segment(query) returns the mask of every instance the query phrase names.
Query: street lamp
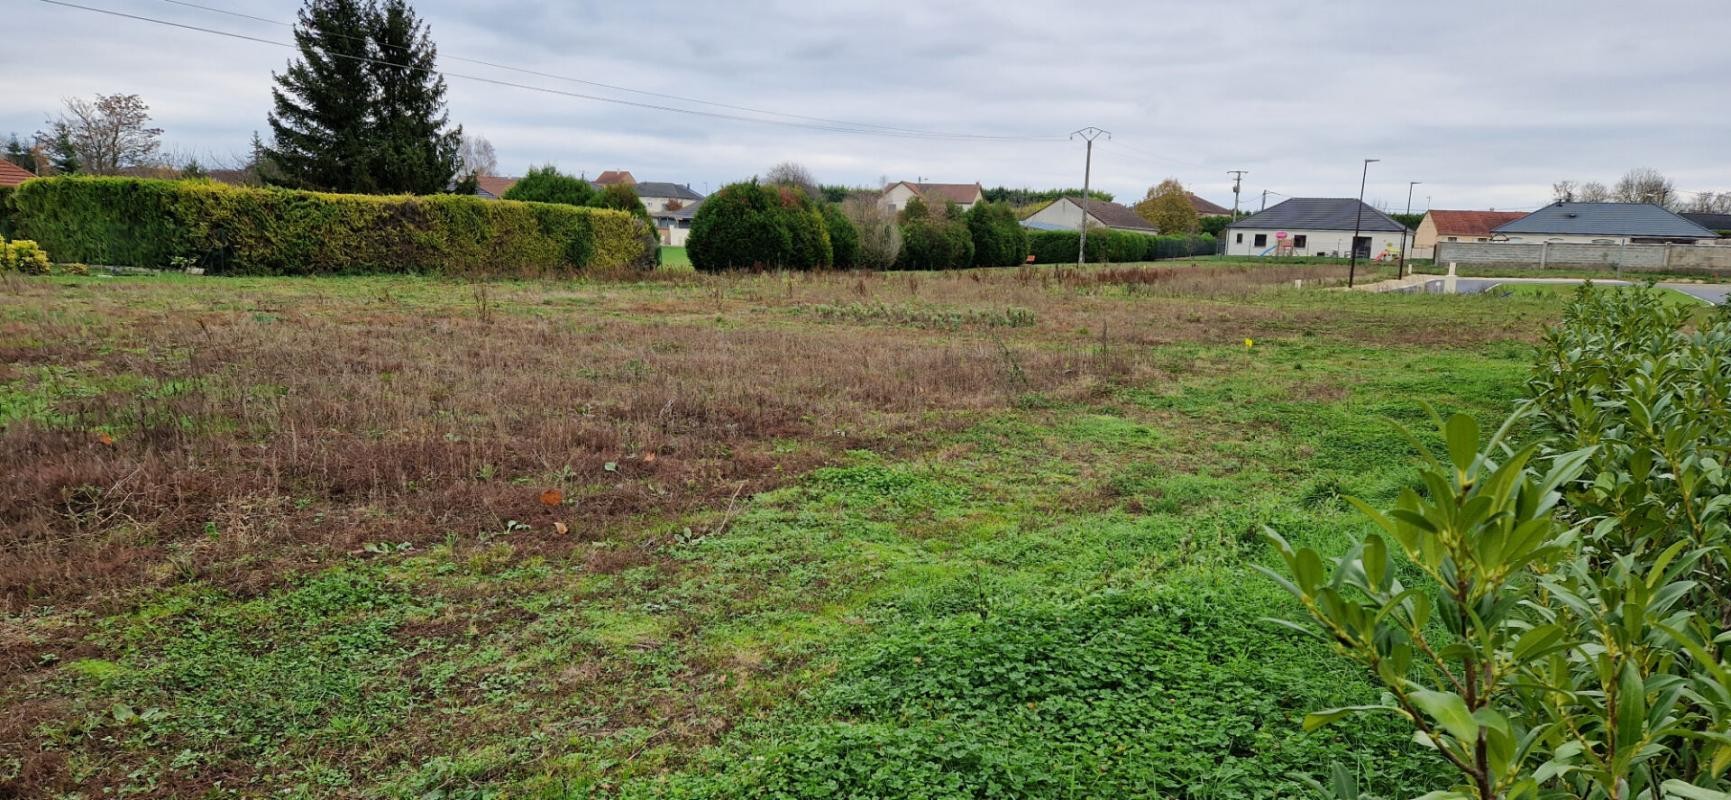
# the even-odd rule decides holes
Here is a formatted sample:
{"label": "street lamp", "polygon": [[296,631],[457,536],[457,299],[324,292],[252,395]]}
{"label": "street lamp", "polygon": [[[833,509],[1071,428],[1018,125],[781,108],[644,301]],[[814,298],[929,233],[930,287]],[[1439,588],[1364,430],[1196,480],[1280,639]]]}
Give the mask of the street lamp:
{"label": "street lamp", "polygon": [[[1400,263],[1397,269],[1397,278],[1405,277],[1404,272],[1405,262],[1408,256],[1407,251],[1407,231],[1406,222],[1402,220],[1402,237],[1400,253]],[[1410,181],[1406,210],[1406,216],[1410,219],[1413,192],[1413,188],[1423,182],[1417,181]]]}
{"label": "street lamp", "polygon": [[1357,256],[1357,245],[1356,241],[1360,233],[1362,221],[1363,198],[1368,174],[1368,166],[1372,163],[1380,162],[1380,159],[1364,158],[1363,174],[1361,176],[1361,187],[1355,212],[1355,226],[1353,236],[1349,246],[1350,252],[1348,289],[1354,287]]}

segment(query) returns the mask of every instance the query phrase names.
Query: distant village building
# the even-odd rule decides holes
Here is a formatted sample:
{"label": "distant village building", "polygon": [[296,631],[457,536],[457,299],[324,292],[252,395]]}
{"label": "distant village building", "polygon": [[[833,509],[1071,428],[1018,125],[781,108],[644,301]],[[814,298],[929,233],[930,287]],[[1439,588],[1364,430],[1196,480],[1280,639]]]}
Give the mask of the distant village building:
{"label": "distant village building", "polygon": [[1496,227],[1490,241],[1535,244],[1541,243],[1626,244],[1689,244],[1712,241],[1719,237],[1715,232],[1656,204],[1644,203],[1603,203],[1557,202]]}
{"label": "distant village building", "polygon": [[1226,242],[1225,254],[1243,256],[1272,256],[1276,255],[1349,257],[1355,248],[1359,258],[1377,258],[1399,254],[1403,233],[1410,242],[1411,231],[1388,215],[1354,198],[1292,198],[1229,225],[1223,231]]}
{"label": "distant village building", "polygon": [[1191,206],[1199,217],[1227,217],[1231,215],[1231,210],[1200,197],[1193,193],[1187,193]]}
{"label": "distant village building", "polygon": [[[1133,210],[1118,203],[1094,199],[1089,199],[1086,212],[1089,230],[1103,228],[1149,234],[1158,233],[1157,228]],[[1084,213],[1080,198],[1062,197],[1050,203],[1022,221],[1023,226],[1035,230],[1067,230],[1076,231],[1081,229]]]}
{"label": "distant village building", "polygon": [[1435,246],[1439,241],[1456,242],[1487,242],[1491,240],[1495,228],[1525,216],[1529,212],[1519,211],[1431,210],[1424,216],[1416,230],[1411,256],[1420,260],[1434,257]]}
{"label": "distant village building", "polygon": [[30,179],[37,177],[35,174],[7,160],[0,159],[0,187],[8,188],[17,186]]}
{"label": "distant village building", "polygon": [[884,205],[896,212],[901,212],[912,198],[919,197],[929,206],[940,208],[953,201],[965,211],[984,200],[983,188],[978,182],[970,184],[922,183],[902,181],[891,184],[884,189],[881,200]]}

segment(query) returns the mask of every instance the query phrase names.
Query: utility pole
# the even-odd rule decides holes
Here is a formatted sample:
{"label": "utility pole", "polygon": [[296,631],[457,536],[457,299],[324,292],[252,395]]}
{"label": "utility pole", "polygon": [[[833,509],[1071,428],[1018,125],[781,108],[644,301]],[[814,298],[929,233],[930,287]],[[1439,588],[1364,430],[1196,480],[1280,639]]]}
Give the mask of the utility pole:
{"label": "utility pole", "polygon": [[1232,175],[1234,179],[1233,191],[1234,195],[1234,205],[1232,211],[1231,221],[1236,222],[1239,208],[1239,199],[1241,188],[1241,180],[1244,175],[1249,173],[1247,170],[1229,170],[1227,174]]}
{"label": "utility pole", "polygon": [[1261,193],[1261,202],[1259,212],[1266,211],[1266,201],[1270,190],[1264,189]]}
{"label": "utility pole", "polygon": [[1085,174],[1081,206],[1082,212],[1079,241],[1078,268],[1085,264],[1087,230],[1091,184],[1091,153],[1094,140],[1103,135],[1109,140],[1111,136],[1110,132],[1091,126],[1074,132],[1069,136],[1073,140],[1078,137],[1085,139],[1086,147]]}
{"label": "utility pole", "polygon": [[[1399,266],[1397,268],[1397,278],[1405,278],[1404,268],[1407,257],[1407,230],[1405,221],[1402,221],[1402,235]],[[1412,201],[1413,188],[1423,182],[1417,181],[1410,181],[1406,210],[1406,216],[1410,217]]]}
{"label": "utility pole", "polygon": [[1349,280],[1348,289],[1353,288],[1355,281],[1357,254],[1357,246],[1356,241],[1360,233],[1362,221],[1363,198],[1368,174],[1368,166],[1372,163],[1380,162],[1380,159],[1365,158],[1364,160],[1363,172],[1361,176],[1361,187],[1355,212],[1355,226],[1353,236],[1349,244],[1350,255],[1349,266]]}

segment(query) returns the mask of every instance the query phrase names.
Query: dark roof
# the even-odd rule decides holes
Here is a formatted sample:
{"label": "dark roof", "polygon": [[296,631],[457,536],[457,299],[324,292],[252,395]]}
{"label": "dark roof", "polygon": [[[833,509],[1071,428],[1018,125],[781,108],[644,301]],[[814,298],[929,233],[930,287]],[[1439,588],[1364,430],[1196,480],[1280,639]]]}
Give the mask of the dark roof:
{"label": "dark roof", "polygon": [[1667,238],[1717,238],[1714,232],[1659,206],[1646,203],[1553,203],[1494,230],[1501,234],[1607,235]]}
{"label": "dark roof", "polygon": [[1426,213],[1431,219],[1438,235],[1446,235],[1488,237],[1497,227],[1525,216],[1527,212],[1521,211],[1512,212],[1459,210],[1432,210]]}
{"label": "dark roof", "polygon": [[657,212],[656,217],[661,218],[678,220],[685,219],[693,219],[698,210],[702,204],[702,199],[683,205],[681,208],[669,211]]}
{"label": "dark roof", "polygon": [[[1091,199],[1086,206],[1089,215],[1109,228],[1134,230],[1152,232],[1157,231],[1156,226],[1128,207],[1113,202]],[[1080,198],[1066,197],[1062,200],[1081,206]]]}
{"label": "dark roof", "polygon": [[633,184],[633,188],[639,197],[671,198],[688,201],[701,200],[703,196],[693,191],[687,186],[669,182],[638,182]]}
{"label": "dark roof", "polygon": [[1688,220],[1711,230],[1718,231],[1731,230],[1731,214],[1692,212],[1685,212],[1680,215]]}
{"label": "dark roof", "polygon": [[493,176],[476,176],[477,188],[476,195],[487,198],[496,199],[502,198],[505,193],[520,180],[516,178]]}
{"label": "dark roof", "polygon": [[1227,228],[1321,230],[1352,231],[1356,228],[1362,232],[1398,232],[1405,228],[1402,224],[1371,206],[1353,198],[1291,198],[1263,211],[1231,224]]}
{"label": "dark roof", "polygon": [[1232,213],[1229,209],[1202,198],[1193,193],[1187,193],[1190,203],[1197,214],[1201,216],[1227,216]]}
{"label": "dark roof", "polygon": [[0,158],[0,187],[15,187],[27,180],[37,177],[35,174],[9,161]]}

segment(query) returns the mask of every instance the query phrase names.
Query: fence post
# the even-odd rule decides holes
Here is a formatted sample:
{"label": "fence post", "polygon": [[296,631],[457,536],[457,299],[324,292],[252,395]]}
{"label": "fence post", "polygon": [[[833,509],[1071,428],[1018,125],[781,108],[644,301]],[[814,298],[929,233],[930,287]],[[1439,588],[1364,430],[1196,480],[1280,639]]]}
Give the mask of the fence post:
{"label": "fence post", "polygon": [[1664,245],[1664,250],[1662,258],[1661,268],[1667,271],[1670,270],[1672,258],[1672,248],[1677,245],[1668,243]]}
{"label": "fence post", "polygon": [[1540,271],[1547,269],[1548,265],[1548,250],[1549,242],[1543,242],[1541,245],[1541,257],[1539,267]]}

